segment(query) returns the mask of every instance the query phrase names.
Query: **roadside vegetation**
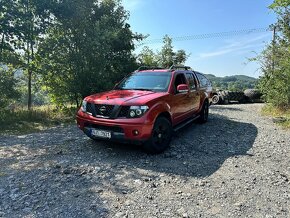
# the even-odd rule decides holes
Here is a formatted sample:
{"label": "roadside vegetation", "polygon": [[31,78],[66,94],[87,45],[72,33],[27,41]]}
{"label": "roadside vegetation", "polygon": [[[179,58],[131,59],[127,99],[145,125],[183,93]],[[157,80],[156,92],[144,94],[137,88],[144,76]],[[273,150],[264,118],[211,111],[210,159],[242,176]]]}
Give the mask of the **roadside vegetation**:
{"label": "roadside vegetation", "polygon": [[264,109],[264,113],[271,115],[275,117],[277,116],[284,117],[279,124],[289,127],[290,96],[290,0],[275,0],[273,4],[271,4],[269,8],[276,13],[277,17],[277,22],[271,26],[275,34],[272,43],[268,45],[260,55],[254,59],[259,62],[261,66],[261,70],[263,74],[259,80],[258,86],[262,92],[264,98],[268,104]]}
{"label": "roadside vegetation", "polygon": [[262,114],[266,116],[270,116],[273,117],[273,121],[278,125],[284,128],[290,128],[290,109],[286,110],[284,109],[280,109],[270,104],[268,104],[262,108]]}
{"label": "roadside vegetation", "polygon": [[68,107],[60,109],[55,106],[42,106],[40,107],[35,107],[31,110],[27,110],[26,108],[17,108],[12,110],[10,109],[4,109],[0,110],[0,134],[25,134],[40,131],[48,128],[53,126],[70,124],[75,122],[75,116],[77,108],[73,107]]}

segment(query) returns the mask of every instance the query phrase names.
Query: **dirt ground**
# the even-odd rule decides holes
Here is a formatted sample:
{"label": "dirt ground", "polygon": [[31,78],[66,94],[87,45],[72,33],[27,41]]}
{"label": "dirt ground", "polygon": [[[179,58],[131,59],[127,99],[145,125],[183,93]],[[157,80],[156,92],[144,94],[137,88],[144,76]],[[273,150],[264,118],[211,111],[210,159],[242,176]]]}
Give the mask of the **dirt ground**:
{"label": "dirt ground", "polygon": [[229,105],[211,106],[209,122],[202,125],[194,123],[177,132],[173,138],[170,148],[160,155],[148,155],[139,147],[108,142],[95,142],[88,138],[75,126],[61,126],[49,129],[42,132],[19,136],[11,135],[0,135],[0,217],[134,217],[138,218],[163,217],[290,217],[290,131],[281,129],[274,124],[271,118],[262,117],[259,112],[263,104]]}

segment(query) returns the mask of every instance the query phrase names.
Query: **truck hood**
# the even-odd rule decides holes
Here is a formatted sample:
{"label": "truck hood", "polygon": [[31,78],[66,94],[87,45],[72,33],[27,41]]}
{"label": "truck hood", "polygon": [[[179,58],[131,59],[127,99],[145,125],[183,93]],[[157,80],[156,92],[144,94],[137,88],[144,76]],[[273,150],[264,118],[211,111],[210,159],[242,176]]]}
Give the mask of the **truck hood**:
{"label": "truck hood", "polygon": [[86,101],[95,103],[96,104],[120,105],[138,105],[145,104],[151,100],[162,96],[166,94],[167,93],[147,91],[131,90],[113,90],[111,91],[99,93],[89,96],[85,98]]}

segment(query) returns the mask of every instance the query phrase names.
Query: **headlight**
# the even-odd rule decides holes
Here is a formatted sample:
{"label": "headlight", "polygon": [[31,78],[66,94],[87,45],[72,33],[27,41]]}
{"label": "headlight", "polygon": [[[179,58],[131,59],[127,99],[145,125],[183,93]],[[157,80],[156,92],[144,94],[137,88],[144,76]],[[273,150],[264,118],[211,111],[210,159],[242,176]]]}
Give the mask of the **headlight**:
{"label": "headlight", "polygon": [[82,104],[81,109],[83,112],[86,112],[87,102],[88,101],[83,100]]}
{"label": "headlight", "polygon": [[131,106],[129,110],[129,117],[132,118],[137,118],[143,116],[143,114],[150,108],[147,106]]}

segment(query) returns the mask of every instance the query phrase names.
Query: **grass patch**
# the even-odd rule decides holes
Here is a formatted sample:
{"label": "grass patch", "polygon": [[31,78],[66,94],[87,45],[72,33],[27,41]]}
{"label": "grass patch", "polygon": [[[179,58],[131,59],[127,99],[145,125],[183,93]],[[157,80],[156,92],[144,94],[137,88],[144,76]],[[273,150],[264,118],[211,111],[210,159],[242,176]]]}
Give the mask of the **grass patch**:
{"label": "grass patch", "polygon": [[17,109],[13,111],[9,110],[0,110],[0,133],[11,134],[26,134],[43,130],[53,126],[64,124],[69,124],[75,121],[76,108],[71,107],[64,109],[58,109],[53,106],[43,106],[39,107],[34,107],[33,110],[29,111],[25,109]]}
{"label": "grass patch", "polygon": [[267,104],[267,105],[263,107],[262,112],[263,115],[269,116],[273,117],[273,121],[280,126],[281,126],[284,128],[290,128],[290,109],[286,110],[282,110],[275,107],[270,104]]}

